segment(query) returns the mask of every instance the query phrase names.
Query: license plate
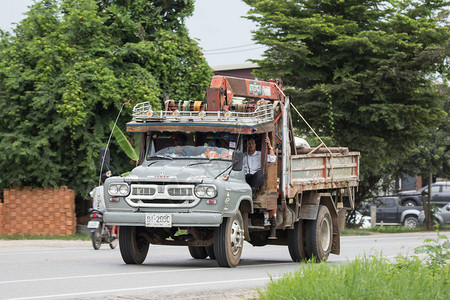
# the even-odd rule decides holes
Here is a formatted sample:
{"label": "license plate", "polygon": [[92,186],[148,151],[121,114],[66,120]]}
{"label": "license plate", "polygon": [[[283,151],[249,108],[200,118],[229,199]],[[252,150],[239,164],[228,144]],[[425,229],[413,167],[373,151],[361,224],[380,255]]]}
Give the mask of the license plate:
{"label": "license plate", "polygon": [[89,221],[87,225],[87,228],[91,229],[95,229],[99,227],[100,223],[99,221]]}
{"label": "license plate", "polygon": [[148,227],[172,227],[172,214],[152,213],[146,213],[145,216],[145,226]]}

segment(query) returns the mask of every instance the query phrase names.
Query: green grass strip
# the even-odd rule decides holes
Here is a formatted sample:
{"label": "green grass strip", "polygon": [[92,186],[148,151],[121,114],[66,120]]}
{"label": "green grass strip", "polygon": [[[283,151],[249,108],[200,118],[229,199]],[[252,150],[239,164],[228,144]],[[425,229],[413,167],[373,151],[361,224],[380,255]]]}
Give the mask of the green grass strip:
{"label": "green grass strip", "polygon": [[330,265],[325,263],[304,265],[299,271],[293,274],[286,274],[282,279],[270,282],[265,290],[258,292],[259,299],[336,299],[444,299],[450,299],[450,264],[432,268],[425,265],[416,257],[409,260],[404,259],[393,264],[382,258],[372,257],[370,258],[359,258],[347,264],[341,265]]}

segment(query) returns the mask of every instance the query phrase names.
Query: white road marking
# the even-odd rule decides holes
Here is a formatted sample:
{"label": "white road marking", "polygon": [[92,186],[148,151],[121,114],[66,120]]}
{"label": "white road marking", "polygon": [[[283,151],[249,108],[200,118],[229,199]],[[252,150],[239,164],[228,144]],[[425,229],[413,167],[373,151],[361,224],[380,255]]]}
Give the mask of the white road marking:
{"label": "white road marking", "polygon": [[[28,282],[50,281],[59,280],[68,280],[73,279],[92,278],[107,277],[116,276],[123,276],[151,274],[174,273],[184,272],[203,271],[219,270],[224,268],[220,267],[206,268],[202,268],[197,268],[184,269],[172,270],[168,270],[152,271],[142,272],[120,273],[101,274],[85,275],[76,276],[58,277],[46,278],[28,279],[5,281],[0,282],[0,284],[8,284]],[[284,265],[293,265],[299,263],[290,262],[285,263],[269,263],[256,265],[246,266],[239,266],[239,268],[248,268],[269,266]]]}
{"label": "white road marking", "polygon": [[157,289],[178,287],[189,286],[198,286],[205,285],[222,284],[240,282],[268,281],[283,278],[281,277],[267,277],[263,278],[243,279],[220,281],[203,282],[189,283],[168,285],[150,286],[133,288],[119,289],[114,289],[98,291],[88,292],[75,293],[59,294],[38,296],[30,297],[10,298],[10,300],[18,300],[41,299],[52,298],[69,297],[91,295],[96,294],[126,292],[144,290],[148,290]]}

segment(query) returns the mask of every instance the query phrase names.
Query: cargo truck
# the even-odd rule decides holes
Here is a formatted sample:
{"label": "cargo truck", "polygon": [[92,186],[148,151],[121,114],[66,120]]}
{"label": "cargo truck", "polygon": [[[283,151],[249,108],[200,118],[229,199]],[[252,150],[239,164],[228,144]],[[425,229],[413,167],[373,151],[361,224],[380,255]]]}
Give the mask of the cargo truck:
{"label": "cargo truck", "polygon": [[[283,93],[281,80],[262,81],[220,76],[214,76],[208,89],[204,101],[182,101],[166,100],[162,109],[157,111],[147,102],[137,104],[133,109],[133,119],[127,123],[127,131],[140,135],[140,154],[136,167],[125,177],[112,177],[106,180],[104,187],[106,210],[104,217],[107,225],[120,225],[119,244],[122,257],[126,264],[142,264],[147,257],[150,244],[161,245],[187,246],[192,257],[196,259],[214,258],[221,267],[233,267],[238,266],[245,241],[255,246],[264,246],[268,244],[287,246],[293,261],[303,261],[314,257],[316,261],[325,261],[330,253],[340,254],[339,218],[346,209],[352,209],[359,180],[359,153],[341,147],[329,148],[322,144],[314,148],[300,148],[295,146],[290,99]],[[251,138],[257,142],[256,150],[261,152],[261,163],[262,183],[255,196],[246,180],[245,167],[247,141]],[[269,151],[266,141],[268,135],[276,157],[275,163],[267,161]]]}

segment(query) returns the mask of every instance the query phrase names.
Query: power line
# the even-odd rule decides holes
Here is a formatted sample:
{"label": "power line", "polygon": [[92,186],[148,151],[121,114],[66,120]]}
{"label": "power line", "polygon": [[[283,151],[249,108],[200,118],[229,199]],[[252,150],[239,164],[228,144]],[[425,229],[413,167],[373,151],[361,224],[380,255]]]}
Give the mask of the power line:
{"label": "power line", "polygon": [[235,46],[231,47],[219,48],[207,50],[204,50],[204,52],[208,52],[219,51],[233,49],[246,47],[250,46],[254,46],[256,44],[247,44],[243,45]]}
{"label": "power line", "polygon": [[263,46],[261,47],[254,48],[248,49],[239,50],[231,51],[220,52],[210,53],[204,53],[204,55],[214,55],[223,54],[234,53],[241,52],[252,51],[260,49],[262,49],[267,48]]}

